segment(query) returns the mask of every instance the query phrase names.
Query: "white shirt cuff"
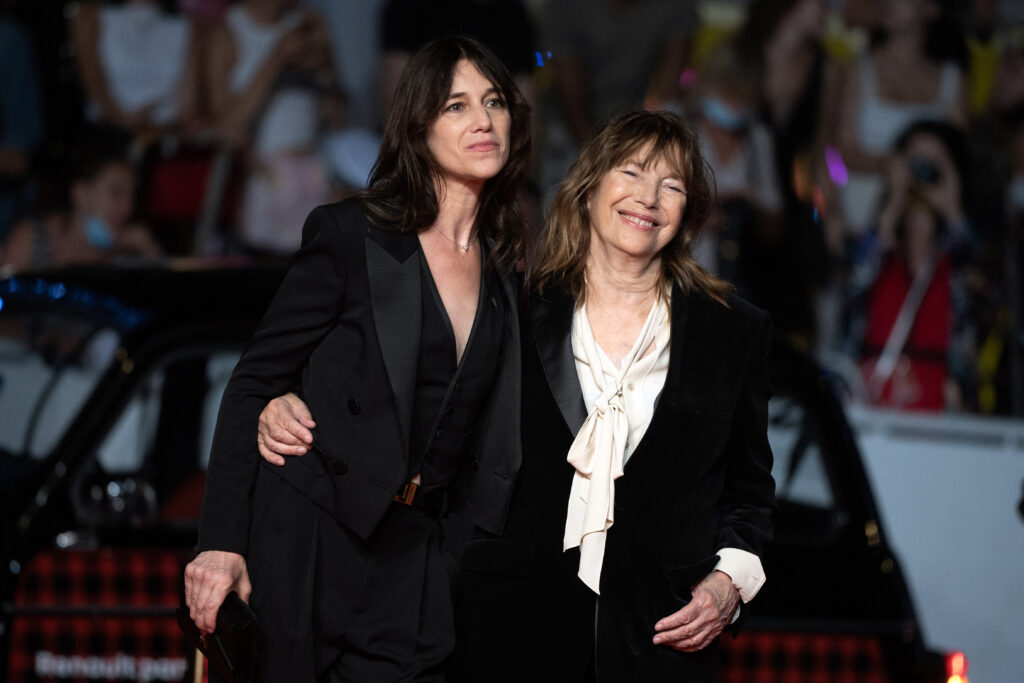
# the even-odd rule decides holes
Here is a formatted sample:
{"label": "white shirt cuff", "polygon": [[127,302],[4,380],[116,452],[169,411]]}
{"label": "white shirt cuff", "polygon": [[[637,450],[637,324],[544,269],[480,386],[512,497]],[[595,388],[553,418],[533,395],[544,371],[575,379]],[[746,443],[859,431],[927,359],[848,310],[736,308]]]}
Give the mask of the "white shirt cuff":
{"label": "white shirt cuff", "polygon": [[762,564],[757,556],[750,552],[734,548],[722,548],[717,551],[720,559],[714,568],[728,575],[737,589],[743,602],[747,603],[754,598],[766,580]]}

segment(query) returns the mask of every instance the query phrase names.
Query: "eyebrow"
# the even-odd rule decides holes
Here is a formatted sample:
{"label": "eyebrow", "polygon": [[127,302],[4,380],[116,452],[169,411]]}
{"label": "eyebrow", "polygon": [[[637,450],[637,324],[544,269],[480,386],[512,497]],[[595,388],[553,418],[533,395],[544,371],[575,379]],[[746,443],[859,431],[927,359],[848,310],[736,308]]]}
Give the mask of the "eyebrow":
{"label": "eyebrow", "polygon": [[[447,100],[455,99],[468,96],[468,93],[459,91],[461,92],[453,92],[448,96]],[[484,92],[484,96],[491,94],[500,94],[498,87],[493,86]]]}

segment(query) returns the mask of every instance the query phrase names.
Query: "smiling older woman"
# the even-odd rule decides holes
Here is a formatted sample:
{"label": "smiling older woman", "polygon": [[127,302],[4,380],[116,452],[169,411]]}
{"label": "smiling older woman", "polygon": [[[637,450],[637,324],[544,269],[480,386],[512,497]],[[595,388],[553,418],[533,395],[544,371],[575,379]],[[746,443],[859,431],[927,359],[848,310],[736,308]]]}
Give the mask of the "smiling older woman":
{"label": "smiling older woman", "polygon": [[[695,131],[676,116],[657,112],[631,112],[614,117],[582,151],[556,195],[529,282],[529,296],[522,320],[522,462],[502,533],[480,527],[464,549],[456,601],[457,644],[449,679],[471,681],[715,681],[717,638],[766,580],[757,554],[770,534],[774,492],[767,428],[769,319],[696,264],[689,249],[713,201]],[[294,398],[272,402],[261,420],[265,459],[293,452]],[[287,425],[280,431],[274,439],[268,424]]]}
{"label": "smiling older woman", "polygon": [[[315,209],[303,229],[303,244],[225,390],[215,433],[200,524],[199,555],[185,570],[186,600],[201,631],[213,631],[217,610],[230,589],[249,599],[259,618],[261,681],[439,681],[453,644],[449,557],[443,547],[438,521],[447,507],[449,485],[459,478],[475,523],[499,532],[519,459],[518,426],[519,355],[518,347],[514,266],[524,253],[525,226],[515,205],[529,155],[529,110],[502,63],[473,39],[450,38],[428,45],[410,60],[396,94],[369,189],[357,199]],[[319,420],[304,423],[316,435],[314,453],[273,467],[256,458],[258,417],[268,400],[297,386]]]}
{"label": "smiling older woman", "polygon": [[767,316],[732,294],[727,285],[704,272],[690,256],[690,245],[709,209],[711,197],[695,132],[676,116],[667,113],[637,112],[616,116],[585,146],[556,195],[530,279],[531,292],[523,322],[523,463],[502,535],[480,531],[465,547],[456,604],[457,646],[452,675],[459,680],[715,681],[716,638],[734,617],[739,603],[751,600],[765,579],[757,553],[770,533],[774,494],[766,426],[769,391],[766,357],[771,329]]}

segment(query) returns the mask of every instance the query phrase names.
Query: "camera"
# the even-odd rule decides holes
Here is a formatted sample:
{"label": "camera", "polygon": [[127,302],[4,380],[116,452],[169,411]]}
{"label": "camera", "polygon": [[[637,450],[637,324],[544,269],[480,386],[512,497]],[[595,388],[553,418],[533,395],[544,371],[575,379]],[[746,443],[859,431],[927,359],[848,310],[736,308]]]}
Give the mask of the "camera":
{"label": "camera", "polygon": [[909,167],[912,178],[915,182],[923,184],[936,184],[940,178],[940,173],[937,166],[929,159],[922,157],[911,157],[909,160]]}

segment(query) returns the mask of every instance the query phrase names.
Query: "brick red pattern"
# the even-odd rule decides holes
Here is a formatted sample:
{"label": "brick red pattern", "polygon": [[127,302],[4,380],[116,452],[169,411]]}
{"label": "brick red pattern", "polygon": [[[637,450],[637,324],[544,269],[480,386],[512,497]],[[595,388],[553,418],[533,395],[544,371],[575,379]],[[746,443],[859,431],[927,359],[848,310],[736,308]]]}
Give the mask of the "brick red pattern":
{"label": "brick red pattern", "polygon": [[9,681],[181,680],[188,657],[186,645],[176,623],[173,610],[178,606],[184,558],[175,551],[151,549],[106,549],[94,551],[54,550],[35,555],[25,566],[16,589],[9,667]]}
{"label": "brick red pattern", "polygon": [[736,639],[726,636],[721,639],[720,683],[889,683],[890,679],[881,645],[876,637],[864,635],[751,631],[744,631]]}

